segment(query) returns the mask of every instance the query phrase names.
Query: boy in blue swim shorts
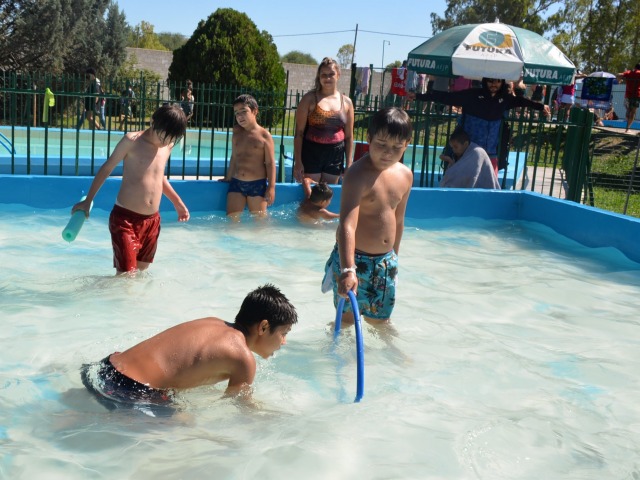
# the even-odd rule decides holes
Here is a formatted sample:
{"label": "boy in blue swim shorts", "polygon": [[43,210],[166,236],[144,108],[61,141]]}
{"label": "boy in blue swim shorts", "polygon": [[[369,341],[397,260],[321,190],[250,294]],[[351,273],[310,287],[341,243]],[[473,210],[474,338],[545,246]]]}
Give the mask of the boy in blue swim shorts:
{"label": "boy in blue swim shorts", "polygon": [[271,134],[257,123],[258,107],[256,100],[251,95],[243,94],[234,100],[233,106],[236,123],[234,127],[232,141],[232,153],[228,170],[223,181],[230,182],[227,197],[227,215],[236,221],[247,206],[251,214],[259,216],[266,216],[267,206],[272,205],[275,198],[275,185],[276,175],[274,143]]}
{"label": "boy in blue swim shorts", "polygon": [[[398,254],[403,231],[405,212],[413,181],[412,172],[400,162],[412,136],[412,124],[406,112],[400,108],[391,107],[380,110],[373,116],[368,132],[369,152],[350,167],[345,173],[341,196],[340,221],[336,234],[337,242],[326,265],[322,291],[326,293],[333,283],[334,303],[337,307],[339,297],[347,297],[349,291],[353,291],[357,297],[359,309],[366,321],[375,325],[389,320],[394,307],[398,268]],[[342,321],[348,325],[354,321],[349,302],[345,302]]]}

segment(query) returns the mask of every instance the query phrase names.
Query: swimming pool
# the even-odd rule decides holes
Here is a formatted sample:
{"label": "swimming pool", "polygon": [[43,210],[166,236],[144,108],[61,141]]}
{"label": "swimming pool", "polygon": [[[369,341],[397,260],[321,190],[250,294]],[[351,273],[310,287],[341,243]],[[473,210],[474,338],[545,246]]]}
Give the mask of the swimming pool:
{"label": "swimming pool", "polygon": [[[0,127],[0,174],[61,175],[94,175],[111,153],[124,133],[117,131],[99,131],[67,129],[52,129],[16,127]],[[188,130],[184,140],[174,148],[166,170],[170,176],[196,176],[207,177],[224,175],[231,155],[231,143],[232,133],[224,131]],[[422,145],[410,145],[405,154],[404,163],[415,171],[414,186],[432,184],[437,185],[443,173],[440,168],[439,155],[443,149],[430,147],[425,151]],[[288,182],[292,181],[293,151],[293,137],[274,135],[276,168],[281,169],[284,180]],[[511,151],[505,179],[505,188],[510,189],[522,178],[526,164],[526,154]],[[113,175],[122,175],[122,164],[114,169]],[[503,178],[505,172],[501,171],[499,177]]]}
{"label": "swimming pool", "polygon": [[[640,446],[638,395],[638,340],[637,299],[640,292],[640,259],[634,242],[611,244],[626,235],[637,241],[640,222],[581,206],[521,192],[416,190],[412,195],[400,258],[399,303],[393,316],[397,334],[390,348],[372,329],[365,328],[365,391],[361,404],[351,404],[355,390],[354,335],[345,331],[335,354],[328,325],[334,316],[331,299],[318,291],[323,266],[334,240],[334,225],[304,229],[291,220],[300,189],[279,185],[271,222],[229,224],[221,212],[224,188],[217,182],[174,182],[194,216],[188,224],[179,224],[170,205],[163,204],[163,228],[156,262],[147,274],[135,279],[113,278],[106,221],[118,182],[108,181],[78,239],[70,245],[60,238],[70,205],[92,179],[0,177],[0,302],[3,311],[2,356],[0,363],[0,471],[2,477],[83,479],[89,477],[138,478],[220,478],[436,478],[447,479],[632,478],[640,473],[635,454]],[[279,285],[297,307],[301,318],[275,359],[259,361],[255,397],[263,409],[249,412],[219,398],[223,387],[202,388],[180,395],[185,415],[168,421],[104,410],[83,391],[78,370],[82,362],[98,360],[115,349],[123,349],[175,323],[212,314],[231,320],[246,292],[267,280]],[[553,227],[575,232],[582,244],[552,231]]]}

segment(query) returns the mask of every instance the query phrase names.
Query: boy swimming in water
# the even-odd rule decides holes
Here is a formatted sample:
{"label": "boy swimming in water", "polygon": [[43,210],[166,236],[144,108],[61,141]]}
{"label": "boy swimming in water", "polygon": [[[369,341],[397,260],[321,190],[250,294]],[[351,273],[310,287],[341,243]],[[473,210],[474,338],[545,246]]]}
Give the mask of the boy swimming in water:
{"label": "boy swimming in water", "polygon": [[229,188],[227,196],[227,215],[237,220],[247,205],[250,213],[261,216],[266,215],[267,206],[272,205],[275,199],[275,189],[276,173],[274,144],[271,134],[257,123],[258,105],[255,99],[251,95],[243,94],[236,98],[233,103],[235,119],[238,125],[234,126],[232,141],[232,152],[228,171],[223,181],[229,182]]}
{"label": "boy swimming in water", "polygon": [[320,219],[329,220],[339,218],[339,214],[331,212],[327,210],[333,196],[333,191],[327,183],[321,182],[311,186],[312,182],[311,178],[304,178],[302,183],[305,194],[305,197],[300,204],[298,211],[298,217],[301,222],[312,223]]}
{"label": "boy swimming in water", "polygon": [[83,365],[81,372],[83,384],[102,404],[111,410],[122,408],[137,408],[153,416],[155,412],[171,413],[172,397],[175,391],[227,381],[226,395],[231,396],[241,395],[248,396],[256,373],[256,362],[252,352],[266,359],[286,343],[286,336],[297,321],[297,314],[295,308],[278,288],[267,283],[247,294],[233,324],[214,317],[201,318],[174,326],[122,352],[111,353],[99,363]]}
{"label": "boy swimming in water", "polygon": [[159,206],[163,194],[171,201],[178,214],[178,221],[188,221],[190,215],[186,206],[170,184],[164,173],[167,162],[173,147],[184,135],[186,130],[186,118],[179,106],[163,105],[152,114],[150,127],[143,131],[131,132],[124,135],[109,157],[96,174],[85,199],[72,207],[72,213],[82,209],[88,219],[92,202],[97,193],[116,166],[123,161],[122,183],[109,219],[109,229],[111,234],[114,256],[114,266],[118,274],[145,270],[154,259],[160,230]]}
{"label": "boy swimming in water", "polygon": [[[368,134],[369,151],[346,171],[341,194],[340,221],[336,234],[337,242],[326,265],[322,291],[327,290],[329,282],[333,279],[334,306],[338,304],[339,296],[347,297],[349,290],[357,294],[358,307],[365,320],[375,325],[388,321],[394,308],[398,266],[398,253],[403,232],[405,212],[413,181],[412,171],[400,162],[412,136],[412,124],[406,112],[396,107],[390,107],[381,110],[374,115],[370,124]],[[353,323],[353,315],[349,301],[344,303],[343,323]]]}

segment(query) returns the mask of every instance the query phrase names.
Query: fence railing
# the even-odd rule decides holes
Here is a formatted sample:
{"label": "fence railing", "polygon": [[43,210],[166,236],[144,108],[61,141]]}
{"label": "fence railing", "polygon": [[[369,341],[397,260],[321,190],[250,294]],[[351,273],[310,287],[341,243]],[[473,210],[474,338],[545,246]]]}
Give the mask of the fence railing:
{"label": "fence railing", "polygon": [[[114,149],[124,132],[146,128],[151,112],[164,102],[179,102],[184,85],[161,82],[148,83],[143,79],[110,79],[103,83],[105,103],[103,131],[85,122],[81,123],[86,86],[82,77],[52,77],[6,73],[0,77],[0,174],[93,175]],[[508,120],[512,133],[508,167],[499,173],[502,188],[538,191],[543,194],[593,205],[619,212],[640,216],[638,193],[637,154],[639,147],[621,136],[615,143],[624,142],[626,150],[607,145],[615,135],[603,130],[592,130],[593,115],[585,109],[573,108],[570,117],[549,122],[532,111],[512,111]],[[193,116],[185,139],[174,149],[168,165],[168,175],[173,178],[211,179],[225,175],[230,157],[233,115],[232,102],[244,90],[236,87],[196,84]],[[393,105],[406,107],[414,123],[414,140],[405,153],[404,161],[414,173],[414,186],[435,188],[444,174],[439,156],[458,120],[455,109],[417,102],[406,103],[403,98],[390,95],[368,95],[356,101],[355,124],[356,158],[366,150],[366,131],[372,114],[381,107]],[[271,132],[274,139],[279,182],[292,182],[293,144],[296,108],[304,92],[298,91],[252,92],[260,106],[259,122]],[[131,117],[124,113],[121,92],[130,86],[136,97]],[[600,161],[600,156],[618,158],[624,152],[618,163],[625,172],[609,173],[611,161]],[[44,105],[46,86],[54,92],[55,106]]]}

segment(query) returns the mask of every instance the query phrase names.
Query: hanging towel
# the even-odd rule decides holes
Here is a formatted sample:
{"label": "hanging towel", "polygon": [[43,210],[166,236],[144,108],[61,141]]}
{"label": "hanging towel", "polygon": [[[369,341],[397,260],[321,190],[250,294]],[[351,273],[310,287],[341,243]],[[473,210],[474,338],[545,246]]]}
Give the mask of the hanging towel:
{"label": "hanging towel", "polygon": [[400,67],[402,68],[392,68],[392,78],[391,93],[401,96],[405,96],[406,94],[405,85],[406,87],[406,68]]}
{"label": "hanging towel", "polygon": [[55,106],[55,98],[53,93],[48,86],[45,90],[44,99],[42,114],[42,123],[48,123],[49,119],[49,108]]}

